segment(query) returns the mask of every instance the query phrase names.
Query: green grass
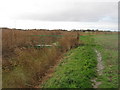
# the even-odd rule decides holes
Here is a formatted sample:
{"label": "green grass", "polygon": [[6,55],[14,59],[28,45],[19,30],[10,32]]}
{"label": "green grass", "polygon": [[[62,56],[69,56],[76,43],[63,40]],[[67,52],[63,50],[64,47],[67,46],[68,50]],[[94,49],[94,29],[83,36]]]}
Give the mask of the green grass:
{"label": "green grass", "polygon": [[104,49],[110,49],[108,50],[112,49],[115,49],[116,52],[118,49],[118,35],[116,34],[110,34],[108,35],[95,35],[94,38],[95,42],[97,45],[101,45]]}
{"label": "green grass", "polygon": [[[117,34],[112,34],[110,35],[94,35],[82,36],[80,37],[80,41],[82,41],[82,45],[77,48],[70,51],[64,56],[68,58],[65,58],[60,64],[56,69],[56,70],[52,77],[43,84],[43,88],[90,88],[92,87],[92,83],[90,80],[95,77],[97,77],[97,81],[99,81],[103,84],[99,85],[99,88],[118,88],[118,38]],[[94,51],[95,47],[101,54],[104,67],[103,74],[100,76],[99,77],[96,73],[96,69],[97,59],[96,54]]]}
{"label": "green grass", "polygon": [[[96,57],[96,53],[94,51],[92,46],[88,44],[87,45],[81,46],[79,46],[79,47],[68,52],[65,56],[66,58],[60,63],[55,72],[53,75],[53,77],[51,78],[42,85],[44,89],[45,88],[92,88],[91,79],[95,77],[96,75],[96,63],[97,65]],[[92,42],[91,40],[93,39],[89,39],[90,42]]]}
{"label": "green grass", "polygon": [[96,36],[95,34],[94,39],[96,44],[100,46],[96,48],[101,52],[101,53],[104,66],[105,67],[103,71],[103,75],[98,77],[98,80],[102,82],[102,84],[98,87],[101,88],[118,88],[118,35],[116,34],[113,34],[109,35],[98,35]]}

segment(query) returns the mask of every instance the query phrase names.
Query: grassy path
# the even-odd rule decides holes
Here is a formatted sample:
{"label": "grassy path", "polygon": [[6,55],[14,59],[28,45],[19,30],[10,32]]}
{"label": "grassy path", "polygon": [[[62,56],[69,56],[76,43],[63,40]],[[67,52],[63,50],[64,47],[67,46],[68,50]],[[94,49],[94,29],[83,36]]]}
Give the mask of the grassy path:
{"label": "grassy path", "polygon": [[116,34],[112,34],[110,35],[101,35],[93,36],[94,39],[97,46],[96,47],[97,49],[101,54],[104,67],[103,72],[102,70],[102,75],[98,76],[100,75],[97,75],[97,81],[102,83],[97,87],[102,88],[118,88],[118,35]]}
{"label": "grassy path", "polygon": [[[80,37],[80,38],[84,44],[75,49],[71,50],[66,54],[64,59],[57,67],[54,73],[53,72],[53,76],[42,85],[43,88],[117,88],[118,86],[118,67],[117,63],[118,59],[117,42],[117,36],[115,35],[96,35],[94,36],[84,36]],[[93,84],[94,82],[94,86]],[[92,80],[94,81],[91,81]]]}

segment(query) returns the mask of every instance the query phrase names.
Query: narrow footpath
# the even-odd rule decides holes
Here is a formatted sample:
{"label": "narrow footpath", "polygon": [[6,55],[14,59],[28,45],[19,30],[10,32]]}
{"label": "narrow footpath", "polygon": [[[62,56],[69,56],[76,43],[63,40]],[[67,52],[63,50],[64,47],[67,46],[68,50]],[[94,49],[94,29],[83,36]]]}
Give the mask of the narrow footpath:
{"label": "narrow footpath", "polygon": [[[97,68],[97,72],[98,76],[101,76],[103,72],[104,66],[103,65],[101,53],[97,50],[95,48],[95,51],[97,55],[97,63],[98,61]],[[95,78],[91,80],[93,82],[92,86],[94,87],[92,88],[98,88],[101,83],[102,82],[98,82],[97,79],[98,78]]]}

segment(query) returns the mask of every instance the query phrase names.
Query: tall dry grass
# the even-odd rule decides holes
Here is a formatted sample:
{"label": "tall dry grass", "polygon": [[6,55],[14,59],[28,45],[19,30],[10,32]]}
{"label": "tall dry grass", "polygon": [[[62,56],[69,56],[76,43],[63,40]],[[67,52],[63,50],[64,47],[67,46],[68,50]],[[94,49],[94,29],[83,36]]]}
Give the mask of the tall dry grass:
{"label": "tall dry grass", "polygon": [[[32,87],[36,86],[45,74],[50,67],[53,66],[62,55],[63,54],[67,51],[76,46],[79,45],[79,36],[77,32],[59,31],[40,30],[28,30],[28,31],[9,29],[3,29],[2,40],[3,49],[2,47],[3,55],[3,88],[25,88]],[[54,44],[52,43],[57,43],[59,44],[57,45],[61,47],[54,46],[53,46],[49,48],[34,48],[34,44],[35,45],[40,44]],[[53,35],[53,36],[38,36],[40,35]],[[58,37],[54,36],[54,35],[60,35],[63,37]],[[26,46],[33,46],[33,47],[29,48]]]}

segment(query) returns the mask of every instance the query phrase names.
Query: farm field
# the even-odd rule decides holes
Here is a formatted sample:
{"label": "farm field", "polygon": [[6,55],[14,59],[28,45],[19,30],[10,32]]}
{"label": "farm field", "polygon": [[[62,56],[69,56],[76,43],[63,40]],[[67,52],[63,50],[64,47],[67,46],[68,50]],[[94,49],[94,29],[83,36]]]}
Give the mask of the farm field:
{"label": "farm field", "polygon": [[53,89],[84,89],[91,89],[95,90],[96,89],[120,90],[120,73],[119,69],[120,64],[119,57],[120,44],[119,42],[120,36],[120,29],[119,25],[120,21],[120,2],[117,0],[56,0],[0,0],[0,12],[1,10],[0,19],[0,61],[1,65],[0,70],[1,70],[0,75],[0,86],[2,90],[11,89],[36,89],[40,90]]}
{"label": "farm field", "polygon": [[[84,41],[84,45],[80,46],[77,48],[70,51],[66,54],[65,58],[57,68],[55,71],[55,72],[51,78],[46,81],[43,85],[43,88],[94,88],[92,87],[99,88],[118,88],[118,35],[116,34],[104,34],[102,35],[93,35],[81,36],[80,39],[83,43]],[[98,50],[100,52],[102,60],[103,67],[101,75],[99,75],[99,73],[100,71],[97,72],[97,56],[94,50],[94,49]],[[92,81],[94,78],[95,82]]]}
{"label": "farm field", "polygon": [[[4,29],[2,32],[2,87],[5,88],[96,88],[94,87],[101,88],[117,88],[118,86],[118,38],[117,34],[114,34],[117,32],[86,32],[78,31],[56,30],[20,30],[8,29]],[[98,65],[100,60],[100,65],[102,65],[102,68]],[[100,76],[99,73],[103,73]]]}

